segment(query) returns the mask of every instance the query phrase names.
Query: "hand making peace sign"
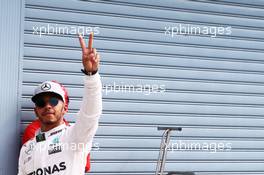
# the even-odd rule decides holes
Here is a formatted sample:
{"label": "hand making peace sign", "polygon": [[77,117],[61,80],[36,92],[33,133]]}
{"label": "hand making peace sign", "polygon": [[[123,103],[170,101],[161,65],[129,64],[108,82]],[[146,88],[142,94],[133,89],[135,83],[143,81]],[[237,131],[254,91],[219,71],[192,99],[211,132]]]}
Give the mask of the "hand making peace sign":
{"label": "hand making peace sign", "polygon": [[86,48],[85,42],[82,36],[82,35],[79,34],[79,39],[82,50],[82,60],[83,66],[87,73],[88,72],[94,72],[98,70],[99,66],[100,59],[100,55],[97,53],[96,49],[92,47],[93,43],[93,33],[90,33],[88,47]]}

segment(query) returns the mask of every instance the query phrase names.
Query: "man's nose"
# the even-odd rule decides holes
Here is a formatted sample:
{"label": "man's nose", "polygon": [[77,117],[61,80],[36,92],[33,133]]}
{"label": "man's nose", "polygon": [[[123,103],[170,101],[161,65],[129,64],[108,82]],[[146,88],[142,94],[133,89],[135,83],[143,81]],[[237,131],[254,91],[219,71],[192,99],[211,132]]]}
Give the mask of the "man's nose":
{"label": "man's nose", "polygon": [[45,108],[49,108],[48,109],[52,108],[52,106],[48,101],[45,105]]}

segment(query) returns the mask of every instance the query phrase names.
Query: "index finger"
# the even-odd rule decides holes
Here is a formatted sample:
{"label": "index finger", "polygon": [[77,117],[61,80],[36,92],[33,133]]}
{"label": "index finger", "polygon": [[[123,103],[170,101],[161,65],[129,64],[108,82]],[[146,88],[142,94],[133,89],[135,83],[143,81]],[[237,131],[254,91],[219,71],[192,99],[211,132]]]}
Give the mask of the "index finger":
{"label": "index finger", "polygon": [[79,41],[82,48],[83,53],[84,52],[86,48],[84,39],[83,38],[81,34],[79,34]]}
{"label": "index finger", "polygon": [[91,52],[92,49],[93,41],[93,32],[91,32],[89,38],[88,48]]}

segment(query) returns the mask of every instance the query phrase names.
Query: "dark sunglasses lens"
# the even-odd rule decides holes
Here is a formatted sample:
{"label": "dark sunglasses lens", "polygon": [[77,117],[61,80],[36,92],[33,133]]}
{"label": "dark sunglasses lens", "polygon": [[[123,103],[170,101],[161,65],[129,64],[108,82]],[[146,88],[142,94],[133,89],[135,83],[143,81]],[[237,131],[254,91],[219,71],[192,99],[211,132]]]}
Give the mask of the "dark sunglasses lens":
{"label": "dark sunglasses lens", "polygon": [[42,108],[43,106],[44,108],[46,104],[44,100],[43,99],[40,99],[36,100],[35,104],[36,106]]}
{"label": "dark sunglasses lens", "polygon": [[59,100],[58,99],[58,98],[53,97],[51,98],[50,98],[49,102],[52,107],[53,105],[53,107],[57,105]]}
{"label": "dark sunglasses lens", "polygon": [[[40,98],[41,99],[36,100],[35,104],[37,105],[35,106],[42,108],[46,106],[47,104],[44,99]],[[48,103],[52,106],[54,107],[55,106],[58,104],[59,100],[58,98],[53,97],[49,99]]]}

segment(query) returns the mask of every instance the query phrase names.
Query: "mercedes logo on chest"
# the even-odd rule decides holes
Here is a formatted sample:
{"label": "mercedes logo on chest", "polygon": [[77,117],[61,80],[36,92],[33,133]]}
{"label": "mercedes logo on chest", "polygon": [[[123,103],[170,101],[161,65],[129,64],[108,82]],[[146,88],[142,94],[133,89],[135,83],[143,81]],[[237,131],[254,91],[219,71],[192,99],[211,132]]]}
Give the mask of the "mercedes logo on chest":
{"label": "mercedes logo on chest", "polygon": [[50,90],[51,89],[51,85],[48,83],[44,83],[41,87],[42,90],[45,91]]}

